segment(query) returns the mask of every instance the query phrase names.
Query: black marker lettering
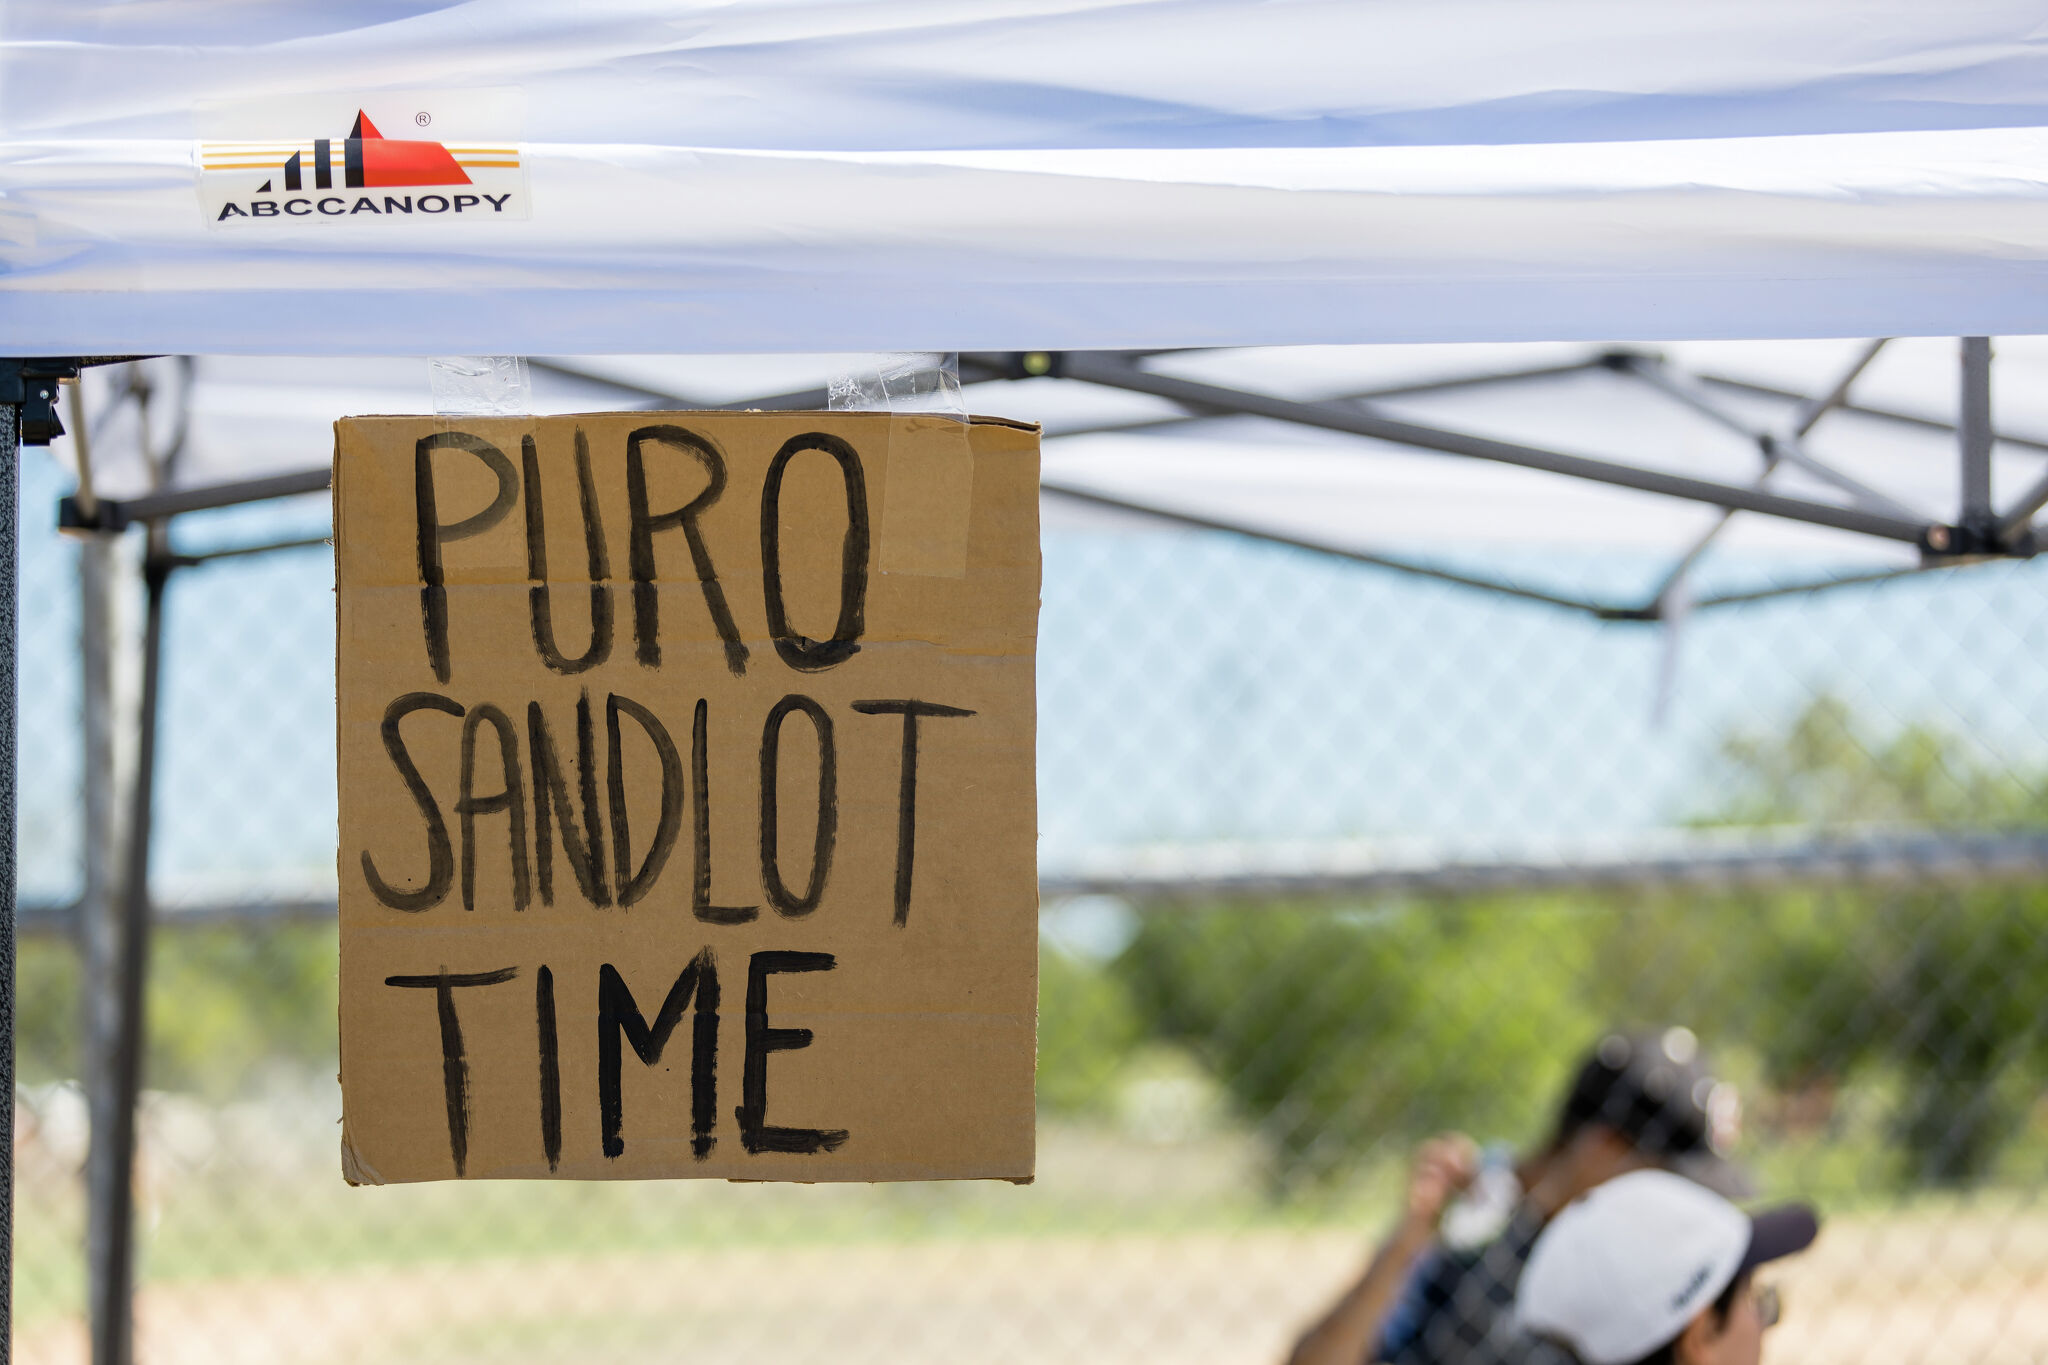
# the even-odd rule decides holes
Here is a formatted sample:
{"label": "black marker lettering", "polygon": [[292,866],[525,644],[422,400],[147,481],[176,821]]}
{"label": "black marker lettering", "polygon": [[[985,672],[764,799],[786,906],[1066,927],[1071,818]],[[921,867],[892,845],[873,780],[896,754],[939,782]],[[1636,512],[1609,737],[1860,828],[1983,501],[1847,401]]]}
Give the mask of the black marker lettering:
{"label": "black marker lettering", "polygon": [[692,779],[695,795],[693,810],[694,873],[692,907],[696,918],[705,922],[730,925],[748,922],[757,918],[759,908],[752,906],[720,906],[711,903],[712,876],[710,822],[711,787],[708,774],[708,701],[700,698],[696,703],[692,731]]}
{"label": "black marker lettering", "polygon": [[706,947],[682,970],[649,1027],[621,975],[611,963],[602,964],[599,973],[599,1101],[603,1155],[612,1159],[624,1154],[621,1038],[629,1042],[643,1064],[654,1066],[694,995],[691,1072],[693,1155],[703,1161],[715,1147],[716,1075],[719,991],[714,954]]}
{"label": "black marker lettering", "polygon": [[[764,892],[771,905],[784,917],[799,917],[813,912],[822,897],[834,849],[836,834],[836,756],[830,717],[816,701],[798,694],[787,695],[772,708],[764,724],[760,753],[760,856]],[[778,770],[780,731],[785,717],[799,710],[810,720],[816,732],[819,751],[817,815],[809,881],[803,897],[792,897],[780,873],[778,842]]]}
{"label": "black marker lettering", "polygon": [[425,824],[429,862],[426,884],[414,891],[401,891],[389,885],[377,871],[368,850],[361,851],[361,864],[367,885],[382,905],[409,912],[423,911],[443,901],[453,881],[454,859],[446,825],[435,797],[410,756],[400,731],[400,721],[417,710],[433,710],[457,717],[464,717],[465,709],[448,697],[426,692],[403,693],[387,706],[380,728],[383,745],[420,812]]}
{"label": "black marker lettering", "polygon": [[903,717],[899,788],[898,843],[894,897],[894,923],[899,927],[906,925],[912,893],[915,852],[915,844],[919,719],[923,717],[967,717],[976,714],[971,710],[912,700],[871,700],[852,702],[853,710],[865,714],[897,714]]}
{"label": "black marker lettering", "polygon": [[413,205],[412,196],[408,195],[403,197],[385,196],[383,204],[383,211],[387,214],[395,212],[400,212],[410,215],[413,211]]}
{"label": "black marker lettering", "polygon": [[[461,740],[460,795],[456,805],[462,836],[461,890],[464,910],[475,910],[476,815],[506,812],[514,911],[524,911],[530,899],[526,820],[526,798],[516,728],[504,712],[492,704],[477,704],[465,718]],[[487,723],[495,730],[504,785],[498,793],[480,797],[475,793],[476,740],[478,728]]]}
{"label": "black marker lettering", "polygon": [[746,1040],[741,1104],[736,1111],[743,1145],[749,1154],[768,1152],[808,1154],[834,1151],[848,1139],[848,1130],[781,1127],[767,1125],[767,1058],[772,1052],[806,1048],[815,1037],[809,1028],[771,1028],[767,1012],[767,979],[770,974],[827,971],[836,968],[835,956],[823,952],[765,951],[751,955],[746,1000]]}
{"label": "black marker lettering", "polygon": [[[863,634],[870,534],[863,470],[857,453],[844,440],[822,433],[808,433],[787,440],[770,463],[762,496],[760,534],[768,628],[779,656],[789,667],[806,672],[822,671],[844,661],[859,650],[859,637]],[[789,627],[783,593],[780,559],[779,501],[786,467],[795,454],[810,449],[830,454],[839,467],[846,495],[848,524],[842,543],[840,610],[833,636],[822,643],[803,636]]]}
{"label": "black marker lettering", "polygon": [[536,1016],[538,1041],[541,1133],[544,1151],[551,1173],[558,1168],[561,1148],[561,1094],[559,1060],[559,1044],[552,973],[548,965],[538,967],[536,982]]}
{"label": "black marker lettering", "polygon": [[349,211],[351,215],[367,211],[373,214],[379,214],[378,206],[369,198],[365,196],[357,199]]}
{"label": "black marker lettering", "polygon": [[591,640],[585,652],[576,659],[565,659],[559,651],[553,629],[545,534],[544,505],[536,443],[531,434],[521,437],[525,503],[531,632],[537,652],[549,670],[566,675],[585,671],[609,659],[613,641],[613,620],[608,558],[585,433],[579,428],[575,432],[575,456],[588,569]]}
{"label": "black marker lettering", "polygon": [[503,212],[504,203],[511,197],[509,192],[501,195],[484,194],[483,198],[490,202],[495,212]]}
{"label": "black marker lettering", "polygon": [[246,217],[251,216],[236,204],[230,201],[225,204],[216,221],[223,221],[230,216],[242,216]]}
{"label": "black marker lettering", "polygon": [[454,212],[460,213],[465,207],[473,207],[482,201],[478,196],[458,194],[453,197]]}
{"label": "black marker lettering", "polygon": [[466,1174],[469,1109],[468,1071],[459,1021],[453,998],[454,988],[490,986],[510,981],[518,974],[515,966],[486,972],[451,974],[444,965],[435,975],[396,975],[385,978],[386,986],[435,990],[443,1063],[444,1091],[451,1152],[457,1177]]}
{"label": "black marker lettering", "polygon": [[535,871],[541,903],[553,905],[553,822],[559,819],[563,849],[582,894],[595,906],[611,905],[611,893],[606,874],[598,793],[594,730],[588,692],[579,697],[576,716],[577,772],[583,815],[581,832],[569,802],[566,779],[539,703],[529,701],[527,713],[530,761],[533,774],[535,843]]}
{"label": "black marker lettering", "polygon": [[[700,514],[718,501],[727,483],[724,456],[707,439],[678,426],[661,425],[639,428],[628,435],[626,472],[629,507],[629,571],[632,578],[637,659],[643,666],[658,667],[661,661],[653,535],[679,526],[684,533],[710,616],[723,645],[728,670],[735,676],[743,675],[748,656],[697,522]],[[679,509],[650,515],[643,449],[650,441],[682,450],[704,467],[708,477],[706,488]]]}
{"label": "black marker lettering", "polygon": [[[612,693],[607,700],[608,784],[617,901],[621,909],[633,905],[647,893],[665,865],[678,834],[686,791],[680,754],[665,728],[650,710],[628,698]],[[661,795],[656,833],[637,872],[628,873],[632,865],[622,758],[621,712],[632,717],[655,745],[661,768]]]}
{"label": "black marker lettering", "polygon": [[[441,550],[448,543],[480,534],[502,520],[518,496],[518,479],[509,459],[494,446],[468,433],[447,431],[421,438],[416,444],[415,473],[417,552],[422,594],[422,617],[428,655],[438,681],[450,680],[447,604]],[[498,479],[498,490],[491,504],[480,513],[448,526],[439,522],[432,458],[433,451],[444,448],[464,450],[479,457]]]}

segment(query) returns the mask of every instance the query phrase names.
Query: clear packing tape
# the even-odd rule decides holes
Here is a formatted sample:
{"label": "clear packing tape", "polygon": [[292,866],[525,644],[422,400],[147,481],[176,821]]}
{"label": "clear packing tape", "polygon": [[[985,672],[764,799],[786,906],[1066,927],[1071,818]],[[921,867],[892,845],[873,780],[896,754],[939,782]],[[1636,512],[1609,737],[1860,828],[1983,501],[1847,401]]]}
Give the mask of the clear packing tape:
{"label": "clear packing tape", "polygon": [[431,358],[428,366],[436,416],[525,416],[532,412],[531,383],[526,358],[515,356],[457,356]]}
{"label": "clear packing tape", "polygon": [[877,355],[869,366],[833,378],[827,387],[832,412],[879,411],[893,414],[879,525],[878,570],[883,573],[952,578],[965,577],[973,487],[973,460],[966,413],[959,383],[957,354],[912,352]]}

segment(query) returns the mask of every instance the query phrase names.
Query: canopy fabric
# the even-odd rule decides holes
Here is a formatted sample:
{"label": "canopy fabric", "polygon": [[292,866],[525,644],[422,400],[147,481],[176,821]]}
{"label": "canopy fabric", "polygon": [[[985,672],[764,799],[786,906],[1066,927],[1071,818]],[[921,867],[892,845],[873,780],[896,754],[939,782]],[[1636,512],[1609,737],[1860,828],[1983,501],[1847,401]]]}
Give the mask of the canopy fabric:
{"label": "canopy fabric", "polygon": [[[1415,341],[2007,334],[2048,331],[2048,44],[2036,5],[1871,3],[1644,5],[1617,0],[1245,3],[1241,0],[656,4],[9,4],[0,9],[0,353],[564,354],[1156,347]],[[336,168],[356,110],[391,139],[459,138],[508,151],[528,217],[425,216],[342,186],[298,217],[236,220],[202,190],[201,138],[332,142]]]}

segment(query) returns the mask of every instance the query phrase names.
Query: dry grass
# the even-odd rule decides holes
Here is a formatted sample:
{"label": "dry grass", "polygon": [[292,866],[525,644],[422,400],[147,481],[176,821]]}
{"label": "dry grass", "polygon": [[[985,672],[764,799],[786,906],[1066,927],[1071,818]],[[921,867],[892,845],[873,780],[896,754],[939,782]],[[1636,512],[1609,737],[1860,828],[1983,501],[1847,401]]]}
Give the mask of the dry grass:
{"label": "dry grass", "polygon": [[[536,1258],[304,1277],[152,1285],[137,1305],[141,1365],[370,1361],[533,1362],[599,1358],[622,1365],[690,1358],[868,1361],[1132,1362],[1246,1365],[1277,1360],[1293,1332],[1356,1267],[1363,1248],[1347,1232],[1263,1230],[1159,1236],[993,1237],[933,1242],[676,1251],[633,1256]],[[1789,1309],[1766,1354],[1778,1362],[1932,1365],[1969,1361],[1987,1365],[2048,1359],[2048,1214],[1981,1210],[1835,1219],[1815,1250],[1779,1274]],[[23,1365],[83,1361],[83,1332],[74,1320],[34,1330],[15,1344]]]}

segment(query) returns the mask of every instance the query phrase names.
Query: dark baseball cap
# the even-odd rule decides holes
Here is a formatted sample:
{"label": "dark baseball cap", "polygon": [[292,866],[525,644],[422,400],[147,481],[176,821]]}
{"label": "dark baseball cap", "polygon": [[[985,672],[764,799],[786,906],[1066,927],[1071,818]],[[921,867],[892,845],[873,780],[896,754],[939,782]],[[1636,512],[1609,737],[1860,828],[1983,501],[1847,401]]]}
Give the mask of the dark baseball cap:
{"label": "dark baseball cap", "polygon": [[1601,1039],[1580,1066],[1560,1115],[1558,1132],[1562,1139],[1593,1123],[1615,1130],[1657,1163],[1727,1197],[1741,1198],[1755,1193],[1752,1181],[1724,1155],[1740,1111],[1734,1087],[1714,1077],[1701,1055],[1696,1036],[1687,1028],[1675,1026],[1651,1031],[1609,1033]]}

